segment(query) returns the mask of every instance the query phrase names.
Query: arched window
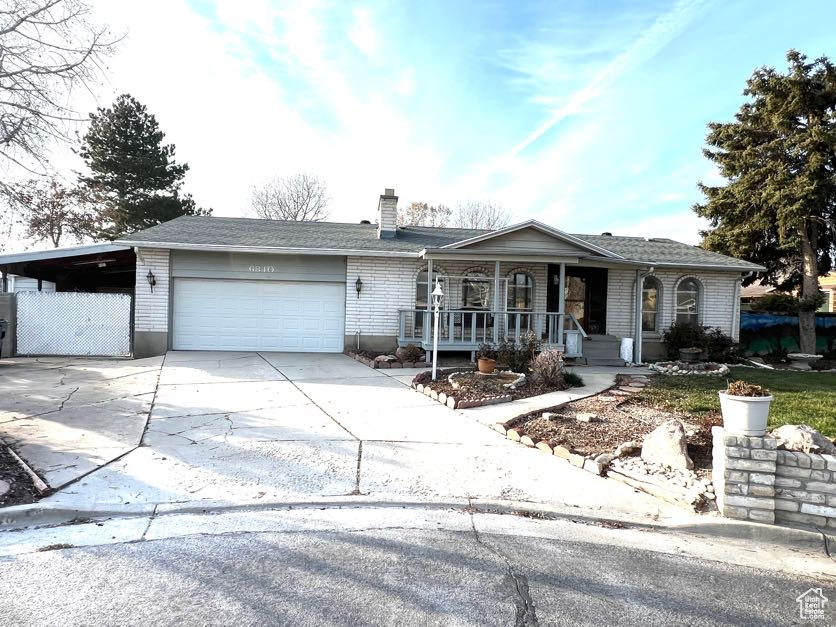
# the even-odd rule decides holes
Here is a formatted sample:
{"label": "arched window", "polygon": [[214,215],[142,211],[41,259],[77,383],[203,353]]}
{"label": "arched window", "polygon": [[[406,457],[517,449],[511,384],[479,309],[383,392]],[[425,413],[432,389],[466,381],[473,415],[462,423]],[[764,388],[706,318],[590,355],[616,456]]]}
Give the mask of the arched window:
{"label": "arched window", "polygon": [[650,276],[644,278],[642,290],[642,331],[649,332],[657,332],[660,326],[661,298],[661,284],[657,278]]}
{"label": "arched window", "polygon": [[491,303],[491,282],[483,272],[475,271],[466,272],[466,274],[462,281],[462,308],[472,310],[486,310],[490,309]]}
{"label": "arched window", "polygon": [[676,290],[676,322],[681,323],[690,323],[699,324],[700,284],[696,279],[690,278],[686,278],[679,283]]}
{"label": "arched window", "polygon": [[508,276],[507,311],[531,311],[533,307],[533,279],[531,275],[524,271],[514,271]]}

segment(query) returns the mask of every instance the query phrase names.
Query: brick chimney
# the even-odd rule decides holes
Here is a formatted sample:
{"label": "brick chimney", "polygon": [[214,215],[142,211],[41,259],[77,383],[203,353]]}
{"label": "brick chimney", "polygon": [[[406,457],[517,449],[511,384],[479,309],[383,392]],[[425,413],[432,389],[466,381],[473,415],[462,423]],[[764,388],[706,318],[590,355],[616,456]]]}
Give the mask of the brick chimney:
{"label": "brick chimney", "polygon": [[386,188],[384,194],[380,195],[378,210],[378,228],[377,233],[379,239],[388,238],[393,238],[396,236],[397,222],[397,208],[398,198],[395,194],[394,189]]}

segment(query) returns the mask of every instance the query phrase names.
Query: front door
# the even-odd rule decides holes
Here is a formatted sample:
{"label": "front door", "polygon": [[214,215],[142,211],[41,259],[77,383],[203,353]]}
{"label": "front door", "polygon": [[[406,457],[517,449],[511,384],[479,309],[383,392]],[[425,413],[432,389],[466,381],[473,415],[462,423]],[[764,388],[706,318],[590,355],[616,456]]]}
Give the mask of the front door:
{"label": "front door", "polygon": [[[565,308],[565,313],[573,315],[585,331],[590,334],[606,334],[607,269],[597,268],[567,267],[565,271],[565,284],[564,288]],[[559,312],[559,265],[549,264],[549,271],[547,297],[548,312]]]}

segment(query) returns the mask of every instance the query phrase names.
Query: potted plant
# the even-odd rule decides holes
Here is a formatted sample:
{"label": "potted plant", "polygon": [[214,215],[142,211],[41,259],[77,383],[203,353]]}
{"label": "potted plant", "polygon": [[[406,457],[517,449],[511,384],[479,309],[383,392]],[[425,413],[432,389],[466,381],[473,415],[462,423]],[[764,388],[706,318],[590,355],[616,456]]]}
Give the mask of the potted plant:
{"label": "potted plant", "polygon": [[719,394],[724,427],[729,433],[751,436],[765,436],[770,404],[773,399],[770,391],[760,386],[747,383],[743,381],[735,381],[730,383],[725,391],[720,391]]}
{"label": "potted plant", "polygon": [[483,374],[489,374],[493,373],[496,367],[497,351],[492,345],[487,343],[480,346],[476,354],[477,360],[478,371]]}
{"label": "potted plant", "polygon": [[698,347],[688,347],[684,348],[679,348],[679,357],[681,361],[688,363],[693,363],[698,361],[701,353],[702,353],[702,348]]}

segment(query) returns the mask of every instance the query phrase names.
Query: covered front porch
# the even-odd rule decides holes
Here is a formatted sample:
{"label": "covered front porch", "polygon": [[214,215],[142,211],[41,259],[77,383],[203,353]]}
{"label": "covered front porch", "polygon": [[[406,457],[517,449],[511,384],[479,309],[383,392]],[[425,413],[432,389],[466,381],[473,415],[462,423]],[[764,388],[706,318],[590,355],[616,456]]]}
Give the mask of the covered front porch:
{"label": "covered front porch", "polygon": [[[431,294],[437,280],[444,294],[439,312],[438,347],[440,351],[475,351],[484,343],[495,345],[502,341],[519,342],[528,334],[533,332],[543,348],[559,349],[568,357],[582,357],[584,340],[589,335],[583,324],[589,319],[585,281],[577,282],[567,276],[564,264],[548,268],[549,281],[544,281],[545,285],[537,285],[534,276],[546,274],[546,269],[532,265],[518,266],[506,277],[507,271],[499,261],[494,264],[494,277],[489,277],[478,265],[462,276],[447,274],[429,259],[426,270],[419,272],[416,287],[416,307],[398,310],[398,345],[416,344],[427,350],[433,350],[433,311]],[[575,290],[561,289],[568,281],[575,285]],[[546,298],[538,297],[537,289],[547,291]],[[577,298],[567,302],[566,292]],[[593,325],[601,329],[600,320]],[[544,299],[546,306],[538,306]]]}
{"label": "covered front porch", "polygon": [[[524,223],[437,248],[426,248],[418,254],[423,264],[416,276],[414,306],[398,309],[398,345],[416,344],[429,351],[433,349],[433,305],[430,295],[438,281],[444,294],[439,313],[438,351],[476,351],[484,342],[495,345],[503,340],[518,342],[529,332],[533,332],[543,348],[562,350],[567,358],[584,358],[589,354],[605,366],[619,361],[619,344],[622,337],[641,338],[640,312],[642,276],[651,269],[576,237],[534,221]],[[633,361],[641,361],[639,349]]]}

